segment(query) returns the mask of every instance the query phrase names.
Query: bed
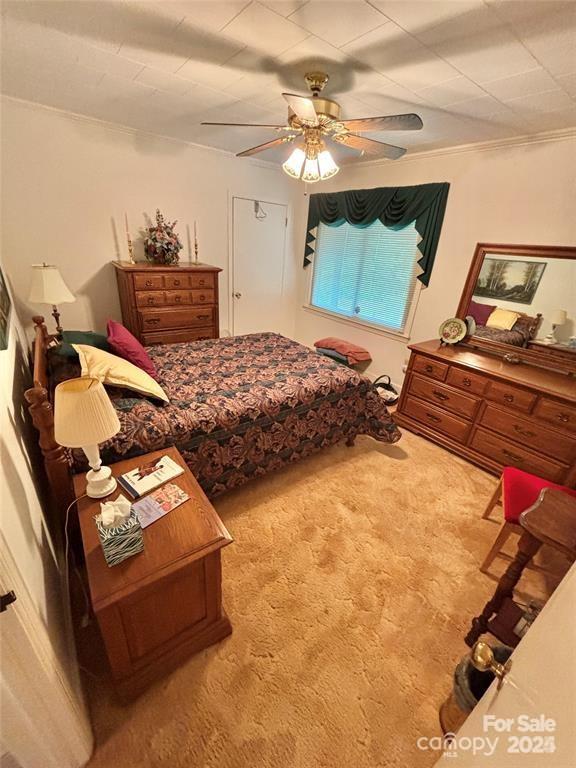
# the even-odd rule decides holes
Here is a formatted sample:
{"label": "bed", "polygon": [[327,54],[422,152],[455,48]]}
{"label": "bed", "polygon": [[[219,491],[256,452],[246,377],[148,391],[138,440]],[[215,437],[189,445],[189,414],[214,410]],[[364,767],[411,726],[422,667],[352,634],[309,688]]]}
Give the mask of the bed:
{"label": "bed", "polygon": [[[381,397],[368,379],[289,339],[272,332],[238,337],[150,347],[148,351],[159,372],[159,382],[171,400],[169,404],[160,404],[125,390],[107,388],[121,420],[121,432],[101,447],[103,460],[108,463],[172,445],[178,448],[207,494],[212,497],[343,440],[351,445],[357,435],[366,434],[383,443],[395,443],[401,436]],[[57,484],[61,484],[63,450],[54,442],[51,421],[50,389],[59,381],[79,374],[79,366],[60,365],[42,377],[43,360],[38,357],[38,346],[46,347],[46,331],[43,324],[36,337],[35,387],[26,394],[36,426],[40,410],[46,423],[40,431],[47,450],[43,449],[49,475],[55,458],[59,461]],[[72,453],[72,470],[85,470],[82,452]]]}

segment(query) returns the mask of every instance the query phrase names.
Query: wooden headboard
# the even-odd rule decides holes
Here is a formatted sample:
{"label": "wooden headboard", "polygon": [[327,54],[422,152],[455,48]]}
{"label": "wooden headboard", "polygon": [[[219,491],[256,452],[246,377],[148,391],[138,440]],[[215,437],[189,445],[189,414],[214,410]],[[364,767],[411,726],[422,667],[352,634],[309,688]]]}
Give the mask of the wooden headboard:
{"label": "wooden headboard", "polygon": [[56,337],[48,333],[43,317],[36,315],[33,319],[35,326],[35,336],[33,350],[33,387],[25,391],[25,398],[29,405],[28,409],[34,425],[39,433],[39,444],[43,457],[53,503],[57,512],[59,509],[62,515],[75,496],[73,486],[71,470],[66,449],[55,442],[54,435],[54,415],[49,378],[47,352]]}

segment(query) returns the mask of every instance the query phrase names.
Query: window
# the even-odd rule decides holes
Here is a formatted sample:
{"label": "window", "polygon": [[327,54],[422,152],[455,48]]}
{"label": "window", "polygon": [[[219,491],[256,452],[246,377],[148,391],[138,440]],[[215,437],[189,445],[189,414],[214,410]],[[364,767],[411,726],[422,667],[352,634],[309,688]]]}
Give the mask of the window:
{"label": "window", "polygon": [[414,223],[398,231],[387,228],[377,220],[366,226],[354,226],[346,222],[338,226],[330,226],[320,222],[318,226],[311,295],[311,306],[349,318],[358,319],[396,333],[404,332],[415,286],[416,262],[420,255],[417,246],[420,239]]}

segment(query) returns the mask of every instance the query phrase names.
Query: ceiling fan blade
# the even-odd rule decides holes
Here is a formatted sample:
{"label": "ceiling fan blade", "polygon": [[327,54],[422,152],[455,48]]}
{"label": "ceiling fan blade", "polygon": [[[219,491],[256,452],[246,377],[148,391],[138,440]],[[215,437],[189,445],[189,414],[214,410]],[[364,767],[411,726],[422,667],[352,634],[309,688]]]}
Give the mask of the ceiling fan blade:
{"label": "ceiling fan blade", "polygon": [[398,159],[406,153],[406,149],[352,134],[336,134],[331,137],[333,140],[366,154],[385,157],[393,160]]}
{"label": "ceiling fan blade", "polygon": [[315,110],[313,100],[309,98],[293,94],[283,93],[282,95],[294,113],[303,121],[312,126],[318,125],[318,117]]}
{"label": "ceiling fan blade", "polygon": [[267,128],[273,129],[280,130],[287,130],[291,131],[295,130],[288,126],[283,125],[267,124],[251,124],[235,123],[213,122],[202,122],[199,124],[206,126],[242,127]]}
{"label": "ceiling fan blade", "polygon": [[414,130],[419,130],[423,128],[423,123],[420,117],[415,113],[386,116],[362,118],[339,121],[347,130],[354,132],[379,131]]}
{"label": "ceiling fan blade", "polygon": [[256,146],[244,151],[237,154],[238,157],[250,156],[258,153],[281,145],[288,142],[293,141],[296,136],[283,136],[273,140]]}

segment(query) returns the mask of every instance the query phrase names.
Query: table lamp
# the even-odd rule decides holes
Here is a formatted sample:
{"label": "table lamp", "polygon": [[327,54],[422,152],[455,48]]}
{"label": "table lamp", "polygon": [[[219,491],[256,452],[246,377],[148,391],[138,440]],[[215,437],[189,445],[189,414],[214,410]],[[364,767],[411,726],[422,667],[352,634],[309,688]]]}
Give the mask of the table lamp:
{"label": "table lamp", "polygon": [[57,308],[57,304],[74,302],[76,299],[65,283],[57,267],[43,263],[32,265],[32,278],[28,300],[32,303],[51,304],[53,308],[52,314],[56,322],[57,332],[60,334],[63,330],[60,324],[60,314]]}
{"label": "table lamp", "polygon": [[566,310],[561,309],[557,309],[551,313],[550,320],[552,327],[552,329],[548,335],[546,336],[545,341],[550,344],[557,344],[558,340],[556,336],[556,327],[564,325],[567,319],[567,314]]}
{"label": "table lamp", "polygon": [[56,442],[63,446],[73,448],[82,448],[91,468],[88,472],[86,494],[92,498],[101,498],[113,492],[117,485],[109,467],[102,466],[99,449],[99,444],[114,436],[120,429],[120,423],[116,412],[100,380],[90,377],[81,377],[64,381],[56,386],[54,405],[54,430]]}

